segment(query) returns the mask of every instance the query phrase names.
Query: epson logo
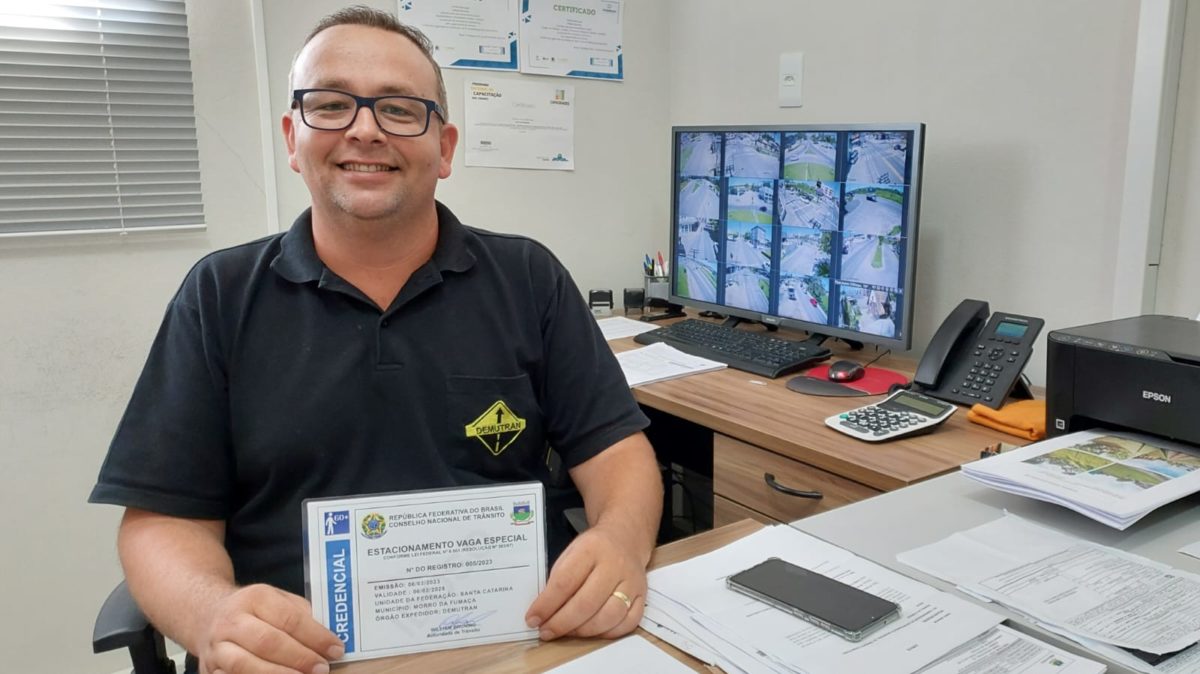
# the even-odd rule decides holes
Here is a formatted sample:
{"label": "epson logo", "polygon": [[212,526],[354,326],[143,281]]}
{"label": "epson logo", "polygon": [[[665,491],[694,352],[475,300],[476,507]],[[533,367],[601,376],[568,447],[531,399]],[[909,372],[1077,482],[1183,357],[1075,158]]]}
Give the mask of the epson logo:
{"label": "epson logo", "polygon": [[1152,400],[1159,403],[1170,404],[1172,400],[1171,396],[1153,391],[1143,390],[1142,395],[1143,399]]}

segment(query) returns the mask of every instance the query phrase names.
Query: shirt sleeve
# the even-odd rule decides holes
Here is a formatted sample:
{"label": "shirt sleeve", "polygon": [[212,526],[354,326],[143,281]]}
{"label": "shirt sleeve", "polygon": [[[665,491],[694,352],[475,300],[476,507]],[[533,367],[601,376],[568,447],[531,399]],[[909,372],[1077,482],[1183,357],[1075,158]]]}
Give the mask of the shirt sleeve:
{"label": "shirt sleeve", "polygon": [[228,514],[227,497],[231,492],[229,422],[226,374],[216,326],[203,316],[199,276],[194,270],[169,306],[128,405],[113,438],[89,501],[134,507],[173,516],[208,519],[224,518]]}
{"label": "shirt sleeve", "polygon": [[562,457],[567,469],[581,464],[621,440],[647,427],[649,422],[632,395],[620,366],[570,275],[557,261],[551,258],[555,268],[554,291],[543,314],[541,327],[544,341],[545,369],[543,407],[546,411],[547,432],[551,445]]}

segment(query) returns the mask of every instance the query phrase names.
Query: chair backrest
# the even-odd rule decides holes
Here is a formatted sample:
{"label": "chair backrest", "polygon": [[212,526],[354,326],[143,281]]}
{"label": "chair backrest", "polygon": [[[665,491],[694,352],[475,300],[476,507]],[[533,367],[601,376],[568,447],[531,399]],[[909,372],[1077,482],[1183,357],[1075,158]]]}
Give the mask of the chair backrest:
{"label": "chair backrest", "polygon": [[133,666],[132,674],[176,674],[175,664],[166,654],[164,637],[152,626],[132,597],[126,584],[123,580],[110,594],[99,611],[93,628],[93,652],[98,653],[128,647]]}

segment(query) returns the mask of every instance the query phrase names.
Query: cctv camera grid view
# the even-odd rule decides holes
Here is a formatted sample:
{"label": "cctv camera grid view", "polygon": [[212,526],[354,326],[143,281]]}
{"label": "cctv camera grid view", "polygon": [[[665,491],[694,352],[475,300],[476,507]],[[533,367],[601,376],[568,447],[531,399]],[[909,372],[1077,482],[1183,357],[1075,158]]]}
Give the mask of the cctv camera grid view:
{"label": "cctv camera grid view", "polygon": [[676,229],[673,294],[683,298],[900,340],[905,329],[902,315],[907,242],[906,202],[910,188],[912,131],[779,131],[681,131],[676,133]]}

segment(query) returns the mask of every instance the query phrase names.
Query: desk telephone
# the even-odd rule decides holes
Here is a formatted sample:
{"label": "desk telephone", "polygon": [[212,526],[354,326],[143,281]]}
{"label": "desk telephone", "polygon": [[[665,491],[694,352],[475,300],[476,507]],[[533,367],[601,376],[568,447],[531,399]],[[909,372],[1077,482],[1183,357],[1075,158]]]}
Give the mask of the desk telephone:
{"label": "desk telephone", "polygon": [[960,303],[949,315],[935,333],[918,366],[913,381],[912,390],[946,401],[968,405],[979,404],[998,410],[1008,397],[1029,399],[1033,395],[1020,375],[1032,352],[1032,346],[1044,324],[1042,319],[999,312],[990,315],[988,302],[967,299]]}

